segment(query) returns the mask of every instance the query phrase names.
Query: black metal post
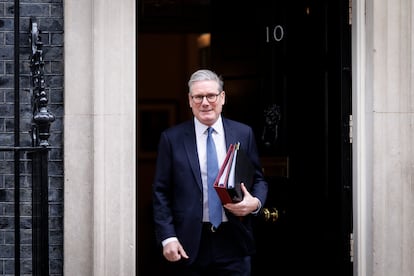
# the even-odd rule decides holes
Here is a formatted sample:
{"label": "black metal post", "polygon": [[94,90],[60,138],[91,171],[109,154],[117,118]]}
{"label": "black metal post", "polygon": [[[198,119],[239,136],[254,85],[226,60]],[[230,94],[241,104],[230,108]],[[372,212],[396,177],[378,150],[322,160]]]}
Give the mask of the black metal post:
{"label": "black metal post", "polygon": [[47,164],[48,160],[48,151],[46,148],[43,150],[34,152],[30,154],[32,161],[32,180],[33,184],[32,199],[32,220],[33,218],[32,225],[33,229],[32,236],[32,246],[33,258],[32,263],[33,271],[33,275],[37,275],[41,276],[45,275],[49,275],[49,256],[48,247],[49,243],[48,232],[48,185],[48,168]]}
{"label": "black metal post", "polygon": [[48,101],[45,89],[44,71],[43,48],[36,19],[31,19],[30,26],[31,57],[30,59],[32,87],[32,98],[33,116],[31,133],[32,137],[32,147],[42,147],[44,150],[35,151],[30,154],[32,161],[32,184],[33,189],[32,198],[33,209],[32,218],[33,228],[32,232],[33,256],[32,261],[33,271],[33,275],[38,275],[40,276],[49,275],[49,228],[48,219],[49,215],[48,210],[48,148],[49,144],[48,139],[50,135],[50,125],[55,119],[54,115],[48,111],[47,106]]}
{"label": "black metal post", "polygon": [[[20,51],[20,0],[15,0],[14,3],[14,93],[14,146],[19,148],[20,142],[20,70],[20,57],[19,59]],[[20,276],[20,152],[15,150],[14,155],[14,228],[14,247],[15,262],[14,264],[16,276]]]}

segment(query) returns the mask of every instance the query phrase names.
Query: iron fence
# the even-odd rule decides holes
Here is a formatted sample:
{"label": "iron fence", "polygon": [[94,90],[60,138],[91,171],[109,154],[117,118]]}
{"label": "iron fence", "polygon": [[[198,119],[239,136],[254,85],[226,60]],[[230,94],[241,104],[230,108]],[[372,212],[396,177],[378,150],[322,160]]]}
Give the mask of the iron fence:
{"label": "iron fence", "polygon": [[[28,132],[31,138],[31,146],[22,146],[20,136],[21,131],[20,118],[20,27],[20,15],[19,4],[17,0],[14,12],[14,48],[14,114],[13,119],[14,133],[14,146],[0,146],[0,152],[7,152],[13,155],[14,171],[14,248],[14,275],[20,276],[22,265],[31,265],[32,275],[49,275],[49,234],[48,173],[48,154],[50,149],[48,140],[50,135],[50,125],[55,119],[54,115],[48,110],[48,99],[45,87],[43,52],[43,45],[36,20],[32,18],[30,22],[30,31],[29,40],[31,48],[30,55],[30,88],[32,112],[31,128]],[[22,217],[21,213],[22,207],[21,197],[22,167],[31,166],[29,179],[31,180],[31,220],[25,220],[22,224]],[[31,221],[31,262],[22,264],[22,251],[23,246],[21,232],[22,228],[27,229]]]}

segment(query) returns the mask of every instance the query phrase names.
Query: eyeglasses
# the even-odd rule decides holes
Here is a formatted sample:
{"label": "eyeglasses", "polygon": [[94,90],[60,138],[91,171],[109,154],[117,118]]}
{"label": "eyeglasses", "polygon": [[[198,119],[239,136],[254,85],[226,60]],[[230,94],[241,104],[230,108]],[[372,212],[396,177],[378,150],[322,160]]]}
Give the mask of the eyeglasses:
{"label": "eyeglasses", "polygon": [[220,92],[217,94],[199,95],[191,96],[194,103],[199,104],[203,102],[204,98],[205,97],[209,103],[213,103],[217,101],[217,99],[221,92]]}

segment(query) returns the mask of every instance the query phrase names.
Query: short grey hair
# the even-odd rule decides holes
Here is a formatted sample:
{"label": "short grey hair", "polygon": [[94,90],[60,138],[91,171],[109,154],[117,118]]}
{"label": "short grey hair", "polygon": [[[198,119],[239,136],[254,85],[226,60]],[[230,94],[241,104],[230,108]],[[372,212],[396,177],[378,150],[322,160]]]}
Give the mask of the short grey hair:
{"label": "short grey hair", "polygon": [[191,88],[194,82],[201,81],[210,81],[210,80],[214,81],[218,83],[218,92],[222,92],[224,83],[221,77],[219,76],[214,72],[210,70],[204,69],[202,69],[197,71],[192,74],[189,81],[188,80],[189,93],[191,92]]}

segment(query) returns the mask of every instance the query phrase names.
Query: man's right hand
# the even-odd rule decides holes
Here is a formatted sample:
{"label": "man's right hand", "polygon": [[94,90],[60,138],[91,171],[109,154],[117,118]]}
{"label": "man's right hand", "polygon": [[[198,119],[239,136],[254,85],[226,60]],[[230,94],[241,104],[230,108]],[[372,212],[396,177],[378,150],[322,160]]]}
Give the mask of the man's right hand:
{"label": "man's right hand", "polygon": [[189,259],[187,258],[189,258],[187,254],[183,248],[179,241],[172,241],[168,243],[163,247],[163,254],[166,259],[171,262],[175,262],[181,260],[181,258]]}

